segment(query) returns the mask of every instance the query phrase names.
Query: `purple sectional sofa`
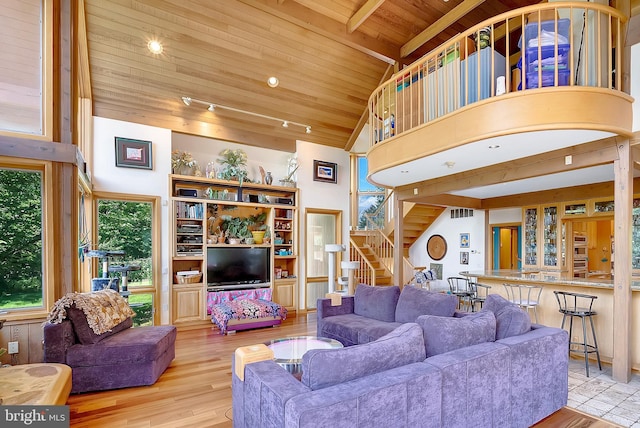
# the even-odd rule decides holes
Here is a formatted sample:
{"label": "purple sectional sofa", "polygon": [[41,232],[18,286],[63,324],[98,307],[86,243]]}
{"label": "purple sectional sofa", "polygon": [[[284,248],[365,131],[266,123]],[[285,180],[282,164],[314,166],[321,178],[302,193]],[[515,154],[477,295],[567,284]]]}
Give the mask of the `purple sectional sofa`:
{"label": "purple sectional sofa", "polygon": [[82,311],[73,307],[66,310],[70,318],[56,324],[47,322],[44,326],[44,362],[66,364],[72,368],[72,393],[95,391],[154,384],[175,357],[175,348],[176,330],[175,326],[151,326],[131,328],[133,319],[128,318],[106,333],[96,335],[90,328]]}
{"label": "purple sectional sofa", "polygon": [[464,315],[455,311],[458,303],[457,297],[453,295],[433,292],[411,286],[404,287],[401,292],[399,286],[371,286],[359,284],[353,296],[342,297],[342,305],[332,307],[330,299],[318,299],[317,310],[317,336],[330,338],[340,341],[345,347],[369,342],[375,340],[392,331],[403,323],[414,322],[421,315],[435,315],[447,317]]}
{"label": "purple sectional sofa", "polygon": [[[561,329],[531,324],[528,314],[497,295],[489,295],[482,311],[473,314],[453,316],[421,315],[414,322],[392,323],[392,331],[372,341],[339,349],[312,350],[305,353],[302,362],[302,380],[298,380],[273,361],[263,361],[245,365],[243,382],[232,369],[233,419],[235,428],[264,427],[408,427],[529,427],[566,405],[568,393],[568,333]],[[363,340],[381,329],[379,323],[377,329],[364,334]]]}

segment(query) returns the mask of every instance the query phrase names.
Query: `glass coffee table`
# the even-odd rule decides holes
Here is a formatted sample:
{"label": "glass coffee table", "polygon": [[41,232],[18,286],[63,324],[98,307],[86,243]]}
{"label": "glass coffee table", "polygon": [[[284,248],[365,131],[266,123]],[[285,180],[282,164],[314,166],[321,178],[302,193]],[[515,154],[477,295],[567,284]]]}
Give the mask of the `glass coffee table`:
{"label": "glass coffee table", "polygon": [[336,340],[327,338],[310,336],[300,336],[276,339],[264,343],[274,352],[275,362],[297,377],[301,377],[301,368],[302,356],[308,351],[314,349],[334,349],[343,347],[342,343]]}

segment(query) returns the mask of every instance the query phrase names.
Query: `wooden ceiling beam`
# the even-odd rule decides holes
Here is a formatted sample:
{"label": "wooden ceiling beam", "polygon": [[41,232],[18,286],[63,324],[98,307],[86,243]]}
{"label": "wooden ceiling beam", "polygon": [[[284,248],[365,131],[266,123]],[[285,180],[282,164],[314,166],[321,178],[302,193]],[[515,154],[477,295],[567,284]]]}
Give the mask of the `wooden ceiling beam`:
{"label": "wooden ceiling beam", "polygon": [[384,62],[392,64],[402,59],[396,46],[376,40],[359,32],[349,33],[345,25],[337,21],[315,12],[308,8],[293,1],[282,4],[278,4],[277,0],[237,0],[264,12],[293,23],[301,27],[357,50]]}
{"label": "wooden ceiling beam", "polygon": [[437,195],[432,195],[428,197],[415,197],[412,199],[406,199],[405,202],[413,202],[419,204],[426,204],[443,207],[448,207],[452,206],[466,208],[479,209],[483,208],[483,201],[476,198],[447,194],[439,194]]}
{"label": "wooden ceiling beam", "polygon": [[461,18],[469,13],[486,0],[464,0],[464,1],[415,37],[406,43],[401,47],[400,54],[402,58],[407,56],[435,37]]}
{"label": "wooden ceiling beam", "polygon": [[[416,190],[421,197],[428,197],[433,195],[525,179],[610,163],[617,159],[618,154],[616,148],[618,137],[610,137],[590,143],[583,144],[541,154],[455,174],[397,188],[396,195],[399,200],[415,199]],[[566,158],[569,154],[572,158],[572,163],[566,166]]]}
{"label": "wooden ceiling beam", "polygon": [[367,0],[367,2],[355,12],[353,16],[348,20],[347,25],[347,31],[352,34],[359,26],[385,2],[385,0]]}

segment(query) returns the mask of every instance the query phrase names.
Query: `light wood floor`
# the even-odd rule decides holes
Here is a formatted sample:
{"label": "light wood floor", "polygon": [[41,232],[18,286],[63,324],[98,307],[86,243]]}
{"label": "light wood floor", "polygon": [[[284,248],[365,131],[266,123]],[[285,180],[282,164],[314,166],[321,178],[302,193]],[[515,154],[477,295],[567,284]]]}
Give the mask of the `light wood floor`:
{"label": "light wood floor", "polygon": [[[289,317],[280,327],[251,330],[221,337],[217,329],[210,327],[179,331],[176,344],[176,358],[155,385],[150,386],[84,394],[71,395],[67,403],[70,407],[71,427],[165,427],[169,428],[188,427],[232,427],[231,416],[231,358],[235,348],[286,336],[315,335],[316,327],[315,312],[305,316]],[[570,409],[563,409],[535,426],[538,428],[602,428],[616,426]]]}

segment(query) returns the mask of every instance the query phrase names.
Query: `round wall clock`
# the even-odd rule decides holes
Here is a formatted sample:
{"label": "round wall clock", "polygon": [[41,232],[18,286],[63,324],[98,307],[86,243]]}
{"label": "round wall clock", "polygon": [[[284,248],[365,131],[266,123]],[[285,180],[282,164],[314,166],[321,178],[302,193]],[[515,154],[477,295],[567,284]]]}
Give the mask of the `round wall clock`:
{"label": "round wall clock", "polygon": [[427,252],[430,258],[434,260],[441,260],[445,256],[447,249],[447,244],[445,239],[440,235],[435,234],[431,236],[428,240],[426,247],[427,247]]}

